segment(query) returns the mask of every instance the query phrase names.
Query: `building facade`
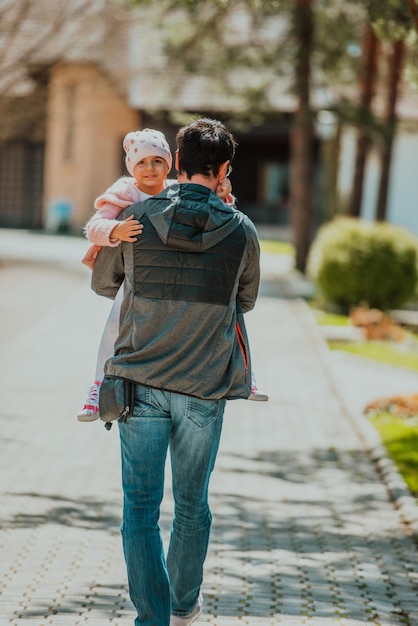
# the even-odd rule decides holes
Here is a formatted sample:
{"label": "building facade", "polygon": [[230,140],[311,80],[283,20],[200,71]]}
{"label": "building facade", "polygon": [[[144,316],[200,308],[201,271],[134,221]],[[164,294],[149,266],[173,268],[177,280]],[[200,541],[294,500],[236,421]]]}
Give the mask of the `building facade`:
{"label": "building facade", "polygon": [[[152,7],[130,11],[115,0],[85,0],[83,13],[78,12],[79,2],[51,3],[46,0],[32,0],[33,9],[14,41],[17,75],[13,88],[3,91],[0,104],[0,227],[58,230],[80,233],[94,210],[94,199],[119,177],[127,174],[122,147],[123,137],[132,130],[153,126],[165,133],[174,153],[177,128],[198,113],[227,121],[239,144],[231,179],[238,206],[258,224],[289,225],[289,193],[290,129],[295,103],[288,85],[282,76],[265,84],[270,108],[261,121],[242,121],[243,101],[223,85],[196,73],[187,76],[173,67],[163,47],[161,25],[152,24]],[[417,100],[399,109],[402,120],[396,140],[391,178],[388,220],[401,224],[418,234],[418,212],[415,207],[418,179],[414,173],[415,156],[418,152]],[[342,136],[338,169],[338,190],[343,202],[350,192],[354,159],[355,130],[345,129]],[[321,159],[321,138],[319,132],[313,147],[316,166],[314,193],[315,223],[319,224],[330,215],[324,215],[323,203],[325,171]],[[373,219],[378,173],[376,152],[371,150],[368,158],[362,217]],[[227,27],[231,37],[245,36],[246,15],[239,11]],[[25,47],[43,28],[46,36],[28,62]],[[262,36],[275,38],[281,27],[280,20],[271,18]],[[324,107],[320,94],[313,94],[314,108]],[[7,81],[0,64],[0,86]],[[240,84],[244,74],[239,73],[231,78]],[[185,28],[178,15],[175,28]]]}

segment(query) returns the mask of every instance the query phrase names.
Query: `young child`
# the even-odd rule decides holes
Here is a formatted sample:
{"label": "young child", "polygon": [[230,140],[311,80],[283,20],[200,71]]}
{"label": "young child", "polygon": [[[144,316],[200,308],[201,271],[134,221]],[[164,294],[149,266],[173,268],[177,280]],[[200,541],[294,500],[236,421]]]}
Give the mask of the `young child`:
{"label": "young child", "polygon": [[[88,238],[92,243],[82,261],[86,265],[92,269],[98,253],[103,246],[117,246],[122,241],[135,241],[142,231],[142,225],[131,216],[122,221],[116,219],[120,212],[132,205],[160,193],[176,180],[166,180],[172,165],[171,150],[162,132],[151,129],[127,133],[122,145],[126,154],[125,161],[130,177],[121,177],[102,195],[97,198],[94,205],[97,211],[86,224],[85,231]],[[123,297],[123,283],[114,301],[101,338],[96,365],[95,381],[88,391],[88,396],[82,409],[77,416],[79,421],[86,422],[97,420],[99,416],[99,394],[106,361],[114,354],[114,344],[119,332],[119,323],[120,309]],[[226,179],[217,187],[217,195],[228,204],[234,205],[235,200],[231,193],[230,181]],[[251,395],[248,399],[266,401],[269,397],[259,392],[253,378]]]}

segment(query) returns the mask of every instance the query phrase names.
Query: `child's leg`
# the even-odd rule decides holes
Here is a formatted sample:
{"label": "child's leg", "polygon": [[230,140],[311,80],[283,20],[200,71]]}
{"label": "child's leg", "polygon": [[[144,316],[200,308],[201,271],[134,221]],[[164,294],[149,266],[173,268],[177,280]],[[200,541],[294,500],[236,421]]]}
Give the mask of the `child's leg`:
{"label": "child's leg", "polygon": [[99,347],[96,365],[95,380],[92,386],[89,388],[87,398],[83,407],[77,417],[79,421],[94,421],[98,419],[99,415],[99,395],[101,383],[104,375],[104,366],[107,360],[114,355],[114,345],[119,332],[120,309],[123,297],[123,283],[118,291],[104,328]]}

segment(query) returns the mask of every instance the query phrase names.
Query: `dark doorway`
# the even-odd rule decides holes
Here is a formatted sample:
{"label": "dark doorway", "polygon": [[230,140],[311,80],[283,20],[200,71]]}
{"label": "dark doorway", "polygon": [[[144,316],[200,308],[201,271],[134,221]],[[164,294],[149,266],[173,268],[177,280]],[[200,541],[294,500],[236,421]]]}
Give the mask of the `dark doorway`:
{"label": "dark doorway", "polygon": [[234,161],[231,179],[234,194],[237,198],[238,208],[249,216],[255,223],[285,226],[289,224],[288,206],[289,184],[289,150],[288,125],[276,122],[253,128],[250,133],[234,133],[238,142],[238,148]]}
{"label": "dark doorway", "polygon": [[[289,151],[289,134],[291,115],[284,113],[266,115],[263,122],[258,124],[235,122],[228,116],[213,112],[204,115],[226,121],[227,126],[231,129],[238,143],[238,149],[234,160],[231,180],[233,193],[237,199],[237,207],[245,213],[257,224],[263,224],[285,226],[289,225],[288,205]],[[174,153],[175,147],[175,137],[178,127],[171,122],[168,113],[158,118],[142,113],[143,127],[156,128],[164,132]],[[190,114],[190,121],[197,116]],[[175,177],[175,172],[171,172],[171,177]]]}
{"label": "dark doorway", "polygon": [[42,201],[43,179],[44,144],[39,142],[23,142],[15,141],[0,144],[0,227],[35,229],[42,227]]}

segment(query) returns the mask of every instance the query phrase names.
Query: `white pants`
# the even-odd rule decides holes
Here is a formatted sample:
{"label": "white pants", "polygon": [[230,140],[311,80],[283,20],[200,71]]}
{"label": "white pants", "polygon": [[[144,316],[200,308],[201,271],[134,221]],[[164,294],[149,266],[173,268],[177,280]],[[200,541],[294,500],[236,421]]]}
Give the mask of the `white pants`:
{"label": "white pants", "polygon": [[120,312],[123,296],[124,285],[122,283],[113,302],[112,307],[105,325],[99,347],[98,356],[96,366],[95,381],[102,381],[104,374],[104,368],[106,361],[114,355],[114,345],[119,333],[120,316]]}

